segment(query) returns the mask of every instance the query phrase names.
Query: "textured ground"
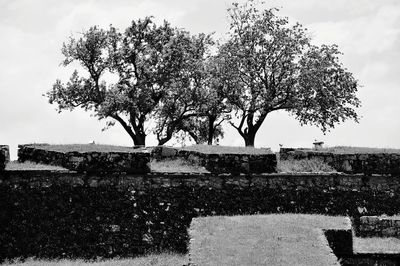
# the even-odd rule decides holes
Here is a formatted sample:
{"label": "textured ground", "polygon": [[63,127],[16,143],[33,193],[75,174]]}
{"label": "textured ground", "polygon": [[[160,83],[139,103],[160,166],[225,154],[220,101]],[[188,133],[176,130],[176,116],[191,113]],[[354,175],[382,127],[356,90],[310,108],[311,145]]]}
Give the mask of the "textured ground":
{"label": "textured ground", "polygon": [[351,225],[349,219],[345,217],[333,217],[318,215],[304,215],[284,214],[282,215],[269,215],[197,218],[193,220],[190,230],[191,241],[190,246],[190,262],[196,265],[208,266],[215,265],[225,266],[244,265],[316,265],[320,266],[327,265],[340,265],[336,257],[332,252],[321,229],[349,229]]}

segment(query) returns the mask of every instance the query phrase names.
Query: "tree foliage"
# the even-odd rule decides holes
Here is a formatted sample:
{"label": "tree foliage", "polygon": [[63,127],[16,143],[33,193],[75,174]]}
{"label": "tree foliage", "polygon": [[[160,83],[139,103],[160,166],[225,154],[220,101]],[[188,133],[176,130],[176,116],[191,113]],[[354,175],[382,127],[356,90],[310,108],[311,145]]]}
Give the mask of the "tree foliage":
{"label": "tree foliage", "polygon": [[174,134],[184,129],[186,125],[192,121],[199,119],[202,115],[203,106],[207,104],[206,91],[206,83],[209,78],[206,69],[206,62],[209,60],[210,54],[209,48],[213,45],[213,41],[210,35],[201,34],[191,38],[187,51],[187,56],[183,70],[179,73],[179,77],[173,85],[173,89],[169,90],[161,103],[160,109],[156,116],[157,126],[154,130],[160,145],[171,139]]}
{"label": "tree foliage", "polygon": [[220,72],[221,64],[217,56],[211,56],[206,59],[200,68],[201,70],[198,74],[196,80],[196,84],[198,84],[200,95],[198,99],[197,116],[190,119],[186,120],[181,124],[180,129],[185,132],[198,144],[208,143],[211,146],[214,140],[222,138],[224,135],[222,123],[230,119],[232,109],[230,105],[228,105],[225,93],[221,84],[221,77]]}
{"label": "tree foliage", "polygon": [[345,69],[339,61],[339,52],[336,45],[315,46],[310,44],[311,39],[304,28],[299,23],[291,25],[287,18],[276,16],[277,8],[259,10],[256,6],[255,1],[250,0],[246,4],[242,5],[235,3],[229,11],[231,22],[229,39],[220,49],[219,53],[220,59],[224,64],[221,81],[225,89],[228,100],[236,112],[238,123],[229,122],[244,139],[246,146],[253,146],[256,134],[262,124],[269,113],[279,110],[286,110],[292,114],[303,124],[313,124],[321,128],[324,133],[338,123],[348,119],[359,120],[354,108],[359,107],[360,102],[356,96],[358,85],[352,74]]}
{"label": "tree foliage", "polygon": [[[192,89],[188,76],[197,60],[201,55],[204,36],[191,36],[188,32],[172,27],[166,22],[160,26],[155,25],[150,17],[143,20],[133,21],[123,34],[113,27],[106,31],[93,26],[78,39],[71,37],[68,43],[63,46],[62,52],[65,57],[62,65],[66,66],[75,61],[79,62],[88,73],[88,77],[81,77],[76,70],[66,84],[58,80],[47,94],[50,103],[57,103],[59,111],[66,110],[71,110],[78,107],[93,111],[99,119],[112,118],[113,120],[108,122],[109,127],[118,121],[130,136],[135,145],[145,145],[146,131],[145,122],[156,116],[160,119],[168,119],[164,114],[175,115],[171,108],[176,97],[185,102],[194,102],[190,99],[192,95],[186,91]],[[116,75],[118,80],[112,84],[108,84],[101,78],[108,72]],[[173,128],[173,134],[175,120],[165,120],[158,123],[159,128]],[[170,137],[168,131],[168,136],[164,137],[164,141]]]}
{"label": "tree foliage", "polygon": [[[178,133],[188,134],[196,143],[211,143],[224,135],[222,124],[227,120],[244,139],[246,146],[253,146],[258,131],[269,113],[279,110],[286,110],[302,124],[311,124],[321,128],[324,133],[339,123],[349,119],[359,122],[355,109],[361,105],[356,95],[359,86],[357,80],[341,63],[339,58],[341,54],[336,45],[312,45],[310,36],[302,25],[289,23],[288,18],[277,16],[278,8],[259,9],[255,0],[248,0],[243,6],[236,3],[228,10],[231,23],[227,41],[217,46],[211,35],[202,34],[192,35],[187,31],[173,27],[167,22],[157,26],[150,17],[135,21],[123,32],[111,26],[106,30],[94,26],[77,38],[72,37],[63,45],[62,52],[64,56],[63,65],[67,66],[77,61],[84,70],[83,74],[75,70],[67,83],[57,80],[47,95],[50,103],[57,104],[59,112],[80,107],[93,112],[98,119],[107,119],[107,125],[111,126],[118,122],[130,136],[135,145],[144,145],[149,132],[154,132],[161,146]],[[110,73],[116,81],[108,84],[105,77]],[[154,120],[153,126],[148,130],[149,120]],[[231,119],[234,114],[237,120]]]}

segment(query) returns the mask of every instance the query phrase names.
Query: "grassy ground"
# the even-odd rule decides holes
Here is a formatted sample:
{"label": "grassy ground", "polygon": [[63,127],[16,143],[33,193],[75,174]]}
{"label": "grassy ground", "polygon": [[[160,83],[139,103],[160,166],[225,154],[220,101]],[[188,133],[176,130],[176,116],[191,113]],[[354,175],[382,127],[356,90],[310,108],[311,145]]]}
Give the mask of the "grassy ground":
{"label": "grassy ground", "polygon": [[235,216],[231,217],[211,217],[195,218],[192,222],[190,233],[192,239],[190,246],[190,261],[196,265],[208,266],[217,265],[221,266],[246,265],[258,266],[265,265],[316,265],[320,266],[327,265],[340,265],[333,254],[321,229],[349,229],[351,225],[349,219],[342,217],[334,217],[318,215],[285,214],[280,215]]}
{"label": "grassy ground", "polygon": [[108,260],[96,262],[88,262],[81,260],[66,260],[52,261],[29,259],[23,262],[6,263],[2,265],[23,266],[178,266],[187,265],[188,261],[187,255],[174,254],[170,253],[163,253],[161,254],[156,254],[130,259],[120,259]]}
{"label": "grassy ground", "polygon": [[68,170],[64,168],[59,166],[55,166],[42,164],[38,164],[33,162],[25,162],[21,163],[17,161],[10,161],[6,166],[5,170],[24,170],[22,171],[31,170],[58,170],[56,171],[63,170]]}
{"label": "grassy ground", "polygon": [[209,154],[270,154],[272,153],[270,149],[268,148],[262,148],[262,149],[250,147],[236,147],[230,146],[208,145],[192,145],[194,146],[190,146],[182,147],[183,151],[184,150],[196,151]]}
{"label": "grassy ground", "polygon": [[32,146],[36,146],[38,148],[51,151],[66,152],[71,152],[75,151],[80,152],[137,152],[141,151],[146,150],[145,148],[141,148],[135,149],[131,147],[119,146],[110,145],[90,144],[77,144],[55,145],[38,145],[32,144]]}
{"label": "grassy ground", "polygon": [[[32,144],[32,146],[37,146],[38,148],[55,151],[66,152],[76,151],[83,152],[92,152],[96,151],[101,152],[134,152],[151,149],[151,147],[133,149],[132,147],[110,145],[94,144],[76,144],[54,145],[48,145]],[[183,147],[180,149],[196,151],[205,153],[220,154],[268,154],[272,151],[268,148],[239,147],[213,145],[195,145]],[[327,147],[316,150],[310,149],[314,151],[329,152],[349,154],[354,153],[400,153],[400,149],[386,148],[353,147],[349,146],[336,146],[334,147]]]}
{"label": "grassy ground", "polygon": [[159,172],[174,173],[178,172],[183,173],[210,173],[203,167],[179,158],[176,159],[152,160],[150,163],[150,168],[152,172]]}
{"label": "grassy ground", "polygon": [[282,173],[301,173],[308,172],[312,173],[321,172],[335,172],[337,171],[322,160],[317,158],[312,159],[290,160],[278,160],[277,165],[277,172]]}
{"label": "grassy ground", "polygon": [[[152,172],[181,173],[210,173],[204,167],[192,162],[189,162],[180,158],[167,158],[162,160],[152,160],[150,163],[150,168]],[[277,172],[284,173],[324,172],[335,172],[334,169],[319,159],[305,159],[303,160],[278,160],[277,167]],[[25,162],[21,163],[17,161],[11,161],[6,166],[5,170],[68,170],[62,167],[35,163],[33,162]]]}
{"label": "grassy ground", "polygon": [[386,148],[379,148],[361,147],[341,146],[336,146],[334,147],[328,147],[316,150],[316,151],[325,152],[329,152],[341,154],[350,154],[365,153],[369,154],[378,153],[400,153],[400,149]]}
{"label": "grassy ground", "polygon": [[[150,167],[152,172],[181,173],[210,173],[204,167],[191,163],[179,158],[175,159],[167,159],[159,161],[153,159],[150,163]],[[5,170],[13,170],[11,171],[18,170],[22,171],[37,170],[53,170],[51,171],[69,170],[59,166],[48,165],[31,162],[25,162],[21,163],[17,161],[10,161],[6,166]]]}

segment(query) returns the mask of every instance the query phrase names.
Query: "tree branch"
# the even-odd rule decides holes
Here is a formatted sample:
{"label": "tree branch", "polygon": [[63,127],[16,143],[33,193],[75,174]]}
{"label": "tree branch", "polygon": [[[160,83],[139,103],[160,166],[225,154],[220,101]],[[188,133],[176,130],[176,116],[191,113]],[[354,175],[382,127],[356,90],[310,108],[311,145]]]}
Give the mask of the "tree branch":
{"label": "tree branch", "polygon": [[130,136],[133,140],[136,138],[136,135],[129,126],[118,114],[113,114],[115,115],[111,115],[111,117],[119,122],[125,130]]}

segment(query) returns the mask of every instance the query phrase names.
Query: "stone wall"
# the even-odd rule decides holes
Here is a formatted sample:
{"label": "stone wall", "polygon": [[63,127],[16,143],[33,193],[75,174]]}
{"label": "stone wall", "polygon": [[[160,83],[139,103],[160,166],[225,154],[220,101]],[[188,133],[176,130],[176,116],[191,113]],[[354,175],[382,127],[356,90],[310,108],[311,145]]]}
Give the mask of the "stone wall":
{"label": "stone wall", "polygon": [[32,187],[45,187],[54,184],[61,185],[66,184],[71,185],[82,185],[90,187],[109,186],[120,188],[134,187],[138,189],[149,188],[158,188],[163,187],[172,189],[180,186],[191,187],[201,187],[213,189],[222,189],[233,186],[238,189],[245,190],[255,187],[260,188],[274,189],[293,190],[297,191],[314,189],[323,191],[328,190],[357,192],[368,191],[381,191],[393,197],[395,192],[400,190],[400,176],[373,175],[369,176],[356,174],[354,175],[336,173],[318,174],[309,173],[303,174],[278,173],[262,174],[252,174],[248,175],[244,174],[182,173],[162,173],[130,174],[118,172],[112,173],[81,173],[73,171],[36,170],[24,171],[12,170],[14,171],[3,171],[0,175],[0,185],[8,185],[23,184]]}
{"label": "stone wall", "polygon": [[10,160],[9,147],[8,145],[0,145],[0,171],[4,169],[6,165]]}
{"label": "stone wall", "polygon": [[281,148],[279,155],[281,160],[294,159],[293,160],[319,158],[340,172],[349,173],[378,174],[400,174],[400,154],[396,153],[357,153],[351,154],[343,153],[334,153],[315,150],[305,149]]}
{"label": "stone wall", "polygon": [[148,252],[159,252],[165,250],[186,252],[188,241],[187,230],[193,217],[213,215],[228,215],[282,213],[312,213],[357,216],[361,207],[368,215],[393,214],[400,213],[400,176],[325,174],[173,174],[152,173],[140,174],[114,173],[82,173],[71,171],[13,171],[8,170],[0,172],[0,252],[0,261],[7,259],[33,257],[54,259],[61,258],[80,258],[89,259],[134,256]]}
{"label": "stone wall", "polygon": [[363,216],[359,218],[359,223],[357,227],[357,235],[363,237],[393,237],[400,238],[400,216],[388,217],[390,216]]}
{"label": "stone wall", "polygon": [[205,167],[209,171],[212,173],[271,173],[276,172],[277,159],[275,153],[255,154],[228,154],[224,153],[220,154],[215,153],[206,153],[170,147],[160,147],[162,146],[153,148],[153,156],[157,159],[168,157],[182,158]]}
{"label": "stone wall", "polygon": [[49,146],[46,144],[36,144],[32,145],[18,145],[18,161],[22,162],[26,161],[61,166],[70,170],[81,172],[116,172],[139,173],[145,173],[151,171],[148,164],[150,161],[150,153],[146,151],[124,152],[63,152],[47,150],[40,147]]}

